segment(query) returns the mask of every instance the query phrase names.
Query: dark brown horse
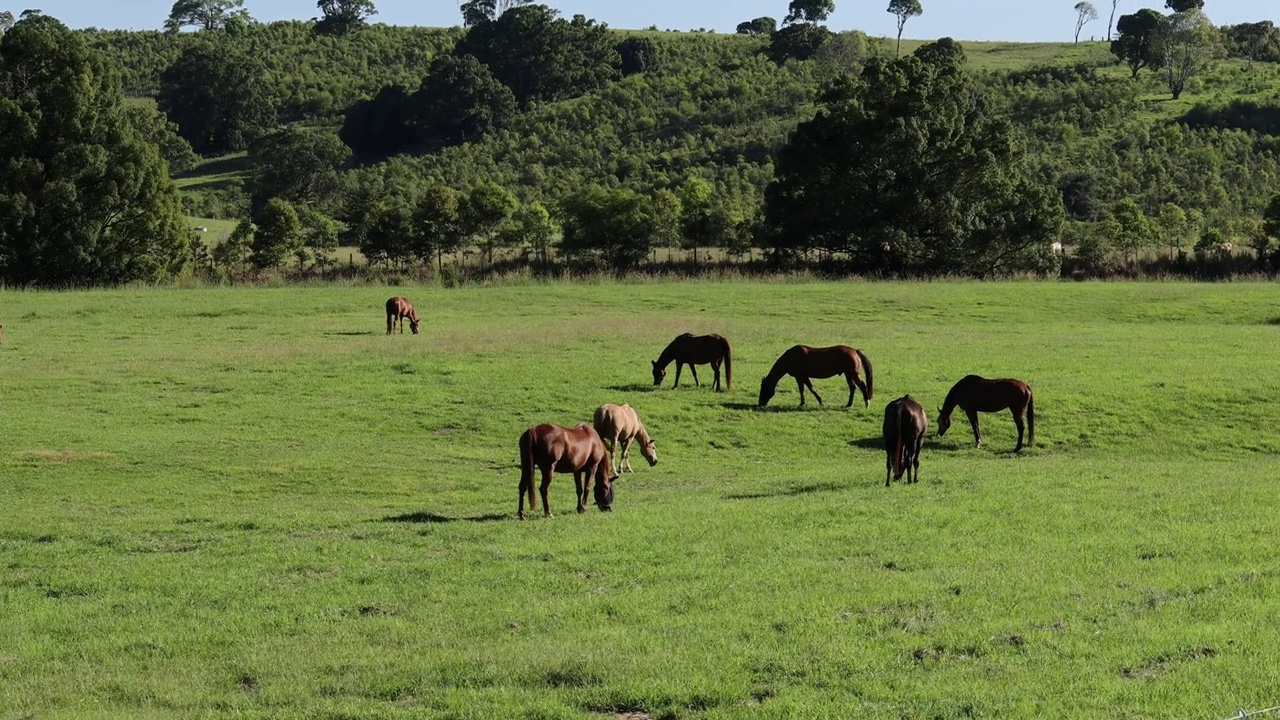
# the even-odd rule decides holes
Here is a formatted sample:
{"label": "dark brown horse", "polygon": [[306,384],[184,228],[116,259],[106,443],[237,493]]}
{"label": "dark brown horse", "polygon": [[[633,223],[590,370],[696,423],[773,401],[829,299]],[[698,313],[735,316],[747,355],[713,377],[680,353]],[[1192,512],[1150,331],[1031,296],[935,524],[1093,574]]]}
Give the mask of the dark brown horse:
{"label": "dark brown horse", "polygon": [[655,386],[662,383],[666,374],[666,367],[674,360],[677,367],[674,387],[678,388],[681,372],[684,365],[688,364],[695,380],[695,384],[700,387],[700,383],[696,372],[696,364],[711,364],[714,374],[713,390],[721,390],[720,375],[720,367],[722,360],[725,367],[725,378],[724,389],[731,389],[731,350],[728,340],[717,334],[695,336],[689,333],[678,335],[664,350],[657,361],[652,361],[652,371]]}
{"label": "dark brown horse", "polygon": [[901,479],[905,470],[908,485],[918,481],[919,457],[929,422],[921,405],[909,395],[904,396],[891,402],[886,406],[883,427],[886,455],[886,487],[890,486],[890,472],[894,480]]}
{"label": "dark brown horse", "polygon": [[609,457],[603,441],[591,425],[581,422],[572,429],[544,423],[530,428],[521,435],[519,441],[521,472],[519,491],[518,518],[524,520],[524,500],[527,493],[531,512],[537,508],[534,492],[534,467],[539,468],[542,478],[540,489],[545,516],[552,517],[548,494],[554,472],[573,472],[578,500],[577,511],[585,512],[588,492],[592,489],[592,479],[596,481],[594,492],[595,503],[603,511],[611,510],[613,494]]}
{"label": "dark brown horse", "polygon": [[386,303],[387,325],[387,334],[391,334],[397,322],[399,322],[400,333],[403,333],[403,319],[408,318],[410,322],[410,327],[413,334],[419,334],[419,318],[413,306],[407,298],[397,296],[388,299]]}
{"label": "dark brown horse", "polygon": [[[871,363],[865,354],[857,349],[841,345],[819,348],[802,345],[796,345],[789,349],[776,361],[768,375],[761,381],[759,405],[765,407],[774,394],[778,381],[785,375],[792,375],[796,379],[799,390],[800,406],[805,406],[805,387],[809,389],[821,405],[822,399],[811,384],[810,378],[827,378],[844,374],[849,388],[849,399],[845,407],[852,407],[855,385],[861,392],[864,399],[864,406],[868,406],[873,394],[873,380]],[[866,383],[862,382],[859,374],[865,370]]]}
{"label": "dark brown horse", "polygon": [[951,415],[954,408],[958,406],[965,412],[971,424],[976,446],[981,446],[978,412],[997,412],[1007,409],[1011,410],[1018,432],[1018,438],[1015,453],[1023,449],[1024,419],[1025,412],[1028,445],[1034,443],[1034,404],[1032,390],[1026,383],[1016,379],[988,379],[975,375],[967,375],[952,387],[939,411],[939,436],[944,435],[951,424]]}

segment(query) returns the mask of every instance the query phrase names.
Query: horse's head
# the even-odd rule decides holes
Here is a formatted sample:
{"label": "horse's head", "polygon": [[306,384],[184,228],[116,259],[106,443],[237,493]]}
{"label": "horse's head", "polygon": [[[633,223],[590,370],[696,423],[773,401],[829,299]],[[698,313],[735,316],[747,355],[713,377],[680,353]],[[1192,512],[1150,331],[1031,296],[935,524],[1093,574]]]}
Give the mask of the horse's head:
{"label": "horse's head", "polygon": [[949,428],[951,424],[950,414],[944,415],[941,407],[938,410],[938,436],[943,436]]}
{"label": "horse's head", "polygon": [[661,385],[665,377],[666,372],[665,367],[659,365],[658,361],[651,361],[654,385]]}
{"label": "horse's head", "polygon": [[594,487],[594,501],[601,511],[610,512],[614,500],[613,481],[618,478],[617,474],[604,480],[597,482]]}
{"label": "horse's head", "polygon": [[410,326],[412,334],[419,334],[419,320],[415,319],[410,319]]}
{"label": "horse's head", "polygon": [[655,466],[658,462],[655,443],[651,438],[648,441],[641,444],[641,452],[644,458],[648,461],[650,466]]}
{"label": "horse's head", "polygon": [[766,406],[775,393],[776,387],[776,382],[767,377],[762,378],[759,396],[759,406],[762,407]]}

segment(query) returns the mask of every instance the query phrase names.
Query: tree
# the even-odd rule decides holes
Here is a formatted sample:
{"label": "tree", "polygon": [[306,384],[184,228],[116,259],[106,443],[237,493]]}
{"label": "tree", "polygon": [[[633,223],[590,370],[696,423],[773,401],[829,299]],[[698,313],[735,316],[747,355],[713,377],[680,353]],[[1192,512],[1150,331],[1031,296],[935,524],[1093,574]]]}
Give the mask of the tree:
{"label": "tree", "polygon": [[1202,10],[1205,4],[1205,0],[1166,0],[1165,7],[1172,10],[1176,13],[1185,12],[1189,10]]}
{"label": "tree", "polygon": [[462,3],[461,8],[464,20],[464,26],[469,28],[484,22],[496,20],[510,8],[531,4],[535,0],[468,0]]}
{"label": "tree", "polygon": [[256,269],[275,268],[282,264],[285,258],[295,253],[303,247],[302,236],[302,229],[296,209],[289,201],[278,198],[271,198],[253,218],[254,230],[252,243],[250,261]]}
{"label": "tree", "polygon": [[1171,256],[1176,258],[1180,255],[1182,247],[1190,228],[1189,222],[1185,211],[1179,206],[1173,203],[1165,203],[1161,206],[1158,220],[1159,226],[1165,240],[1169,244]]}
{"label": "tree", "polygon": [[920,0],[890,0],[887,10],[890,13],[895,15],[897,19],[897,47],[895,54],[900,56],[901,40],[902,35],[905,25],[909,18],[921,15],[923,11]]}
{"label": "tree", "polygon": [[167,163],[170,173],[180,173],[191,168],[198,162],[199,158],[186,140],[181,137],[178,127],[153,107],[145,105],[130,105],[125,108],[125,116],[139,136],[155,146]]}
{"label": "tree", "polygon": [[303,245],[313,250],[316,262],[323,267],[331,262],[331,253],[339,247],[339,227],[337,222],[327,214],[310,205],[301,205],[296,207]]}
{"label": "tree", "polygon": [[182,27],[193,26],[203,30],[215,30],[223,28],[235,19],[245,21],[249,19],[248,11],[243,8],[244,0],[176,0],[165,23],[166,32],[177,33]]}
{"label": "tree", "polygon": [[504,246],[518,248],[529,248],[545,267],[549,261],[549,252],[551,240],[560,231],[545,206],[535,201],[518,208],[500,231],[500,241]]}
{"label": "tree", "polygon": [[225,239],[214,247],[212,254],[213,263],[231,273],[243,270],[254,234],[254,229],[250,218],[244,217]]}
{"label": "tree", "polygon": [[180,198],[156,146],[139,135],[123,109],[120,80],[114,68],[88,47],[81,33],[72,31],[52,17],[26,12],[0,40],[0,194],[0,281],[9,285],[82,286],[157,280],[180,272],[189,257],[189,228],[183,216]]}
{"label": "tree", "polygon": [[463,226],[470,235],[477,238],[486,255],[488,264],[492,266],[494,247],[502,240],[499,231],[507,222],[517,208],[517,199],[504,187],[492,182],[485,181],[476,185],[460,203],[459,212]]}
{"label": "tree", "polygon": [[1161,55],[1156,40],[1160,30],[1165,22],[1164,16],[1154,10],[1144,8],[1133,14],[1121,16],[1116,26],[1117,35],[1110,45],[1110,51],[1130,67],[1134,79],[1143,67],[1160,67]]}
{"label": "tree", "polygon": [[772,34],[767,54],[773,61],[781,65],[788,59],[807,60],[814,57],[832,34],[825,26],[808,23],[796,23],[784,27]]}
{"label": "tree", "polygon": [[1276,194],[1270,200],[1263,213],[1262,220],[1262,230],[1269,237],[1280,242],[1280,194]]}
{"label": "tree", "polygon": [[1220,34],[1200,11],[1192,9],[1175,13],[1167,18],[1157,30],[1153,41],[1163,69],[1166,83],[1175,100],[1179,98],[1190,78],[1203,72],[1210,63],[1224,54]]}
{"label": "tree", "polygon": [[835,11],[835,5],[834,0],[791,0],[788,14],[784,20],[784,24],[788,24],[800,22],[812,24],[825,22],[831,13]]}
{"label": "tree", "polygon": [[1255,23],[1245,23],[1221,28],[1230,47],[1228,54],[1232,56],[1245,57],[1247,61],[1246,69],[1251,69],[1255,59],[1280,63],[1280,34],[1272,21],[1263,21]]}
{"label": "tree", "polygon": [[250,183],[253,210],[261,209],[272,198],[280,198],[298,204],[324,205],[336,198],[339,183],[338,171],[350,157],[350,151],[332,131],[305,128],[295,124],[265,136],[253,144],[250,149],[256,161],[256,173]]}
{"label": "tree", "polygon": [[1119,0],[1112,0],[1110,17],[1109,17],[1107,37],[1107,42],[1111,43],[1113,39],[1112,32],[1115,27],[1115,16]]}
{"label": "tree", "polygon": [[266,78],[267,72],[261,60],[227,41],[199,42],[189,47],[161,74],[157,105],[177,127],[195,151],[204,155],[218,154],[242,150],[276,124],[276,98]]}
{"label": "tree", "polygon": [[775,178],[765,192],[765,231],[776,257],[793,256],[814,248],[844,255],[856,271],[902,275],[964,274],[977,276],[1045,269],[1052,260],[1049,249],[1061,231],[1064,211],[1058,190],[1040,182],[1024,169],[1025,151],[1010,121],[984,95],[969,76],[961,47],[949,38],[923,46],[912,55],[895,60],[871,59],[859,76],[840,79],[821,97],[821,109],[812,120],[800,123],[778,155]]}
{"label": "tree", "polygon": [[618,77],[621,60],[613,36],[604,25],[576,14],[570,22],[559,18],[557,11],[542,5],[521,5],[508,10],[494,20],[473,26],[455,47],[454,55],[459,58],[470,54],[490,70],[495,78],[510,89],[518,103],[568,99],[605,86]]}
{"label": "tree", "polygon": [[2,36],[12,28],[15,22],[14,18],[11,12],[6,10],[7,11],[0,11],[0,36]]}
{"label": "tree", "polygon": [[427,261],[435,254],[439,271],[443,272],[443,254],[460,251],[468,233],[462,213],[462,200],[456,191],[444,185],[433,185],[423,193],[414,209],[412,221],[412,237],[416,256]]}
{"label": "tree", "polygon": [[368,18],[377,13],[373,0],[317,0],[317,7],[322,11],[322,17],[316,21],[315,32],[322,35],[342,36],[365,25]]}
{"label": "tree", "polygon": [[594,257],[617,272],[623,272],[636,266],[648,256],[657,237],[657,228],[652,200],[630,189],[608,189],[591,185],[560,202],[564,220],[562,247],[570,257]]}
{"label": "tree", "polygon": [[619,42],[616,47],[621,60],[620,68],[624,77],[643,72],[651,72],[657,70],[659,66],[659,52],[658,47],[652,39],[645,37],[630,37]]}
{"label": "tree", "polygon": [[410,99],[413,120],[419,140],[434,148],[476,141],[507,125],[516,114],[516,99],[510,89],[496,78],[488,67],[471,55],[441,55],[433,61],[420,89]]}
{"label": "tree", "polygon": [[1078,44],[1080,34],[1084,25],[1093,20],[1098,19],[1098,14],[1096,9],[1092,3],[1085,0],[1080,1],[1074,7],[1077,13],[1077,18],[1075,26],[1074,40]]}
{"label": "tree", "polygon": [[777,22],[774,18],[766,16],[762,16],[749,21],[745,21],[739,24],[736,28],[736,33],[741,34],[761,36],[766,36],[770,35],[777,30]]}
{"label": "tree", "polygon": [[1111,215],[1106,224],[1106,234],[1115,247],[1123,252],[1126,261],[1131,263],[1137,259],[1141,251],[1152,247],[1159,241],[1155,226],[1132,198],[1125,198],[1114,207]]}
{"label": "tree", "polygon": [[384,87],[371,99],[357,101],[350,106],[345,113],[339,137],[355,154],[365,156],[384,156],[394,154],[414,140],[409,94],[403,87],[393,85]]}

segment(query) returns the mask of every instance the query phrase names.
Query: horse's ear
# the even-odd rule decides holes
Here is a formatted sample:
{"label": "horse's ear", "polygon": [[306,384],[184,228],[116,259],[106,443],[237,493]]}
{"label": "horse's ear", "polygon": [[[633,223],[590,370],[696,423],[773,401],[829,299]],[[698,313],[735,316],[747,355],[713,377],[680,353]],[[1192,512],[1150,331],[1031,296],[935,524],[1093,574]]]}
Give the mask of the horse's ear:
{"label": "horse's ear", "polygon": [[657,361],[651,361],[651,365],[656,369],[658,365]]}

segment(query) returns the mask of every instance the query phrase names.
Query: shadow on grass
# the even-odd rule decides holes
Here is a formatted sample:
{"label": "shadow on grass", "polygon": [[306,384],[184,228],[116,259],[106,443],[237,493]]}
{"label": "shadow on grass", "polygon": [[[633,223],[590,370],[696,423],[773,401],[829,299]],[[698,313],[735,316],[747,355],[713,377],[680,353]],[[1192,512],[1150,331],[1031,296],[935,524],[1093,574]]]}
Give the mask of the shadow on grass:
{"label": "shadow on grass", "polygon": [[607,390],[618,392],[645,392],[643,393],[655,392],[661,389],[659,386],[655,386],[651,384],[637,383],[631,383],[633,384],[606,386]]}
{"label": "shadow on grass", "polygon": [[449,517],[427,512],[417,512],[381,518],[383,522],[424,523],[445,523],[461,521],[478,523],[504,520],[510,517],[506,514],[489,514],[467,517]]}
{"label": "shadow on grass", "polygon": [[828,492],[840,491],[845,489],[845,485],[834,482],[826,482],[824,483],[814,483],[749,493],[738,493],[726,495],[724,499],[733,500],[747,500],[780,497],[793,497]]}
{"label": "shadow on grass", "polygon": [[336,331],[334,332],[327,332],[323,335],[330,336],[371,336],[377,334],[373,331]]}
{"label": "shadow on grass", "polygon": [[847,443],[849,446],[863,449],[876,450],[884,450],[884,440],[882,436],[874,436],[872,437],[852,440]]}
{"label": "shadow on grass", "polygon": [[1280,316],[1275,316],[1277,317],[1272,317],[1265,321],[1265,324],[1272,326],[1280,326]]}
{"label": "shadow on grass", "polygon": [[849,410],[843,406],[820,406],[815,404],[803,406],[786,404],[772,404],[761,408],[758,403],[726,402],[722,404],[726,409],[744,411],[775,412],[803,412],[827,409],[838,410]]}
{"label": "shadow on grass", "polygon": [[[971,444],[949,442],[934,437],[926,439],[922,454],[939,451],[950,453],[965,451],[974,449]],[[866,438],[852,440],[847,443],[848,446],[868,450],[885,451],[883,436],[874,436]],[[1011,449],[1006,452],[998,451],[991,451],[997,455],[1014,454]]]}

